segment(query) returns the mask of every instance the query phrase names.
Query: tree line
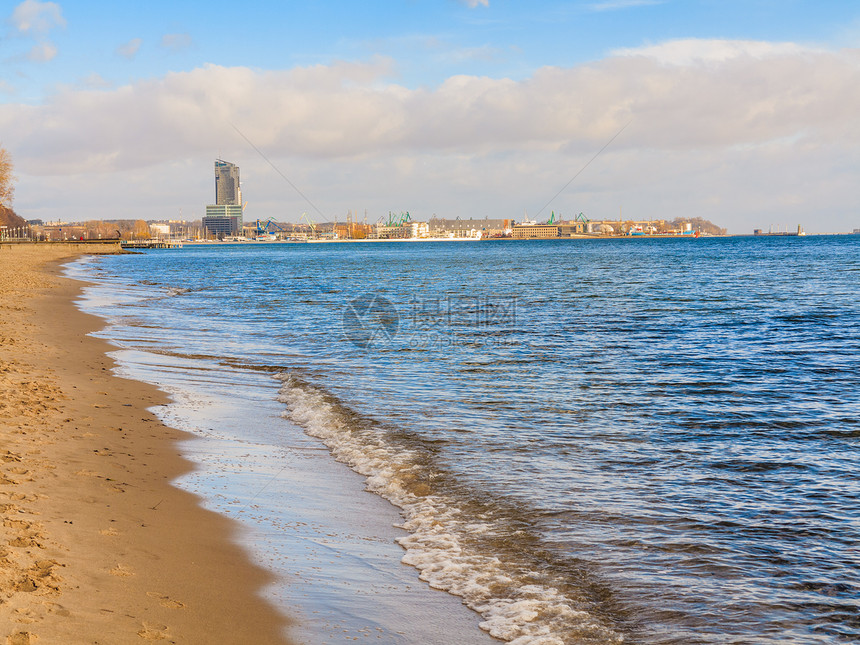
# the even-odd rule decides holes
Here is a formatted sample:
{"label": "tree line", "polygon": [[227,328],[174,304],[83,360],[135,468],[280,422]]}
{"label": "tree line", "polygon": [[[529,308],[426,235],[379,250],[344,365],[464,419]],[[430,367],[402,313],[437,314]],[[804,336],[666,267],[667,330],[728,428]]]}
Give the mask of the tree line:
{"label": "tree line", "polygon": [[17,215],[12,208],[12,203],[14,195],[14,184],[15,178],[13,172],[14,169],[11,157],[6,149],[0,146],[0,226],[5,226],[10,229],[22,227],[26,225],[25,220]]}

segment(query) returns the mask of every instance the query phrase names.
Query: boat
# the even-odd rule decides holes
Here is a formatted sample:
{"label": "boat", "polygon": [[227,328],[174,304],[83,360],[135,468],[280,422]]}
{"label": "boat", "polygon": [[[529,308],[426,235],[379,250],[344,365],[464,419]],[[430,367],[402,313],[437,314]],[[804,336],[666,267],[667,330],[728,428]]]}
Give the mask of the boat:
{"label": "boat", "polygon": [[773,226],[766,232],[760,229],[754,229],[754,236],[807,236],[801,225],[798,224],[797,231],[780,231],[778,227],[776,231],[773,231]]}
{"label": "boat", "polygon": [[529,218],[526,211],[524,209],[524,218],[520,225],[523,226],[533,226],[537,225],[537,221],[530,219]]}

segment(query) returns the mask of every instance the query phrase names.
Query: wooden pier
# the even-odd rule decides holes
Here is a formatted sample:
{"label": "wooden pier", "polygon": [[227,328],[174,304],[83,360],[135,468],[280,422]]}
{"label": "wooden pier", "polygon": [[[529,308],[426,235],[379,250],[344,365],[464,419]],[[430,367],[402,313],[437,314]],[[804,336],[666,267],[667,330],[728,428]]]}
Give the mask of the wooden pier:
{"label": "wooden pier", "polygon": [[182,242],[174,240],[152,240],[123,240],[121,244],[123,249],[169,249],[182,248]]}

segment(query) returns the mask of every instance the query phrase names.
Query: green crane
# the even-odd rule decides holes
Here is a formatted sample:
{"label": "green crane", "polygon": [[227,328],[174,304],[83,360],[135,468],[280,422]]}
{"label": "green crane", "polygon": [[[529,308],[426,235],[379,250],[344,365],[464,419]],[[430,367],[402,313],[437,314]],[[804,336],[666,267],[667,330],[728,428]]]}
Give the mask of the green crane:
{"label": "green crane", "polygon": [[316,233],[316,225],[312,219],[308,216],[305,211],[299,219],[300,224],[304,219],[310,227],[313,235],[317,234]]}

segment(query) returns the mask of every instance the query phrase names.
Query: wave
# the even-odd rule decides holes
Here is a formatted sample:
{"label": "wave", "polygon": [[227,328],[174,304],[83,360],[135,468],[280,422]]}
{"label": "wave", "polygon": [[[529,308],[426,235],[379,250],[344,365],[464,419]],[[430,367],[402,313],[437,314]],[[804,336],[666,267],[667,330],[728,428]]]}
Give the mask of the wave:
{"label": "wave", "polygon": [[420,571],[419,577],[432,587],[461,597],[466,605],[482,616],[481,628],[497,639],[517,645],[611,644],[624,642],[624,636],[596,611],[587,590],[565,583],[562,575],[544,560],[542,564],[483,546],[522,542],[524,529],[454,496],[436,484],[447,477],[422,450],[407,445],[391,433],[352,411],[330,394],[287,371],[277,377],[283,382],[278,399],[288,407],[282,415],[301,426],[308,434],[322,440],[335,458],[366,477],[367,488],[401,509],[407,535],[396,540],[406,551],[402,561]]}

